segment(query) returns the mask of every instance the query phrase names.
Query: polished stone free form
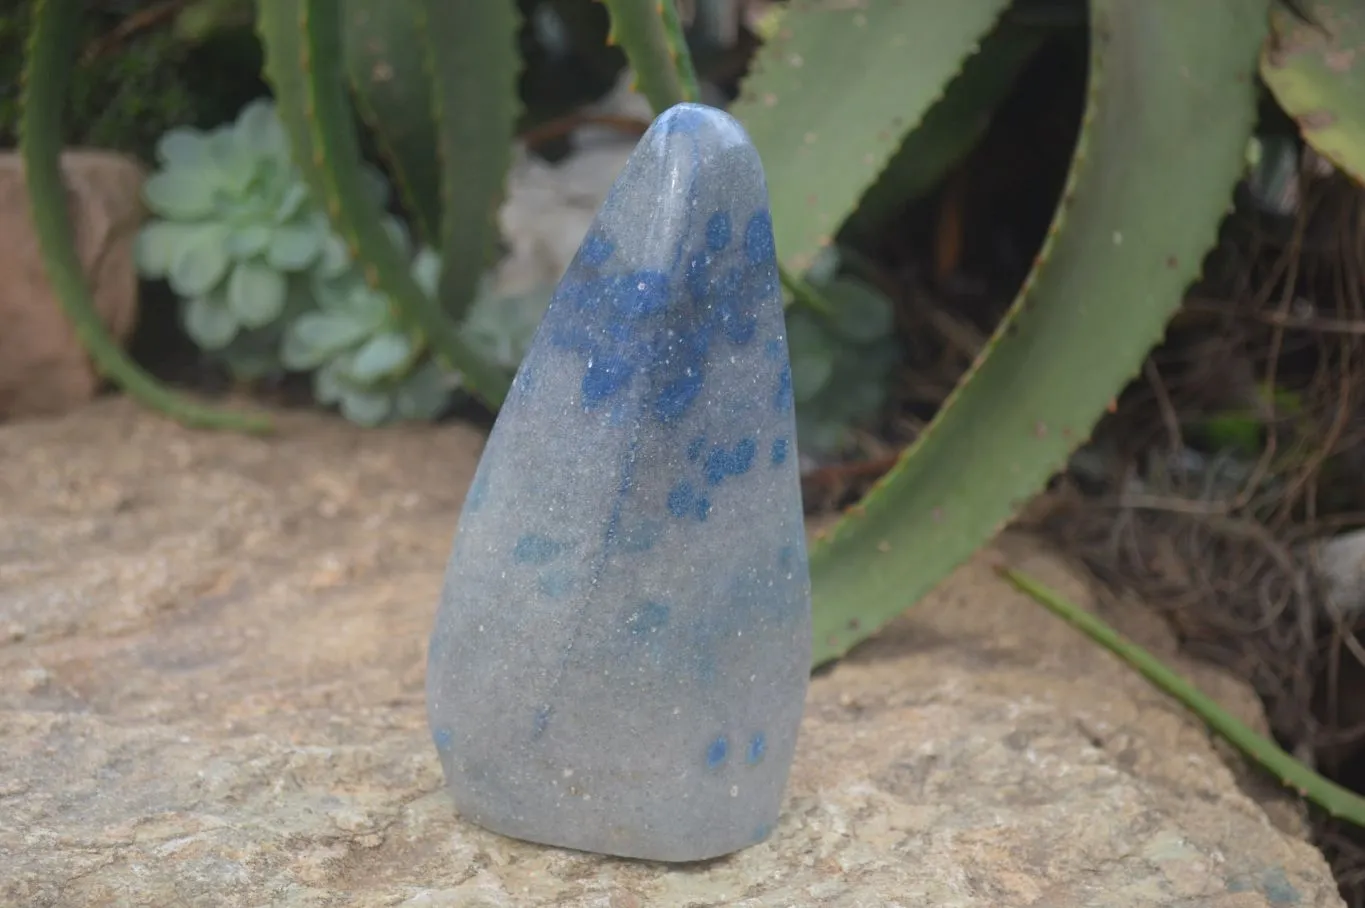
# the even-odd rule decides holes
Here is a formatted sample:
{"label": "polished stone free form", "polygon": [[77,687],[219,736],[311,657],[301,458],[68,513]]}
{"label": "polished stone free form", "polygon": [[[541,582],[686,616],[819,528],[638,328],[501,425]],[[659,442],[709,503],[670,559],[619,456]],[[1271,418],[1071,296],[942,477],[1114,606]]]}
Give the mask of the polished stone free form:
{"label": "polished stone free form", "polygon": [[776,822],[794,753],[807,685],[811,650],[810,593],[796,455],[791,378],[765,180],[758,156],[739,123],[721,111],[691,104],[674,107],[655,120],[624,168],[558,288],[491,433],[461,515],[430,646],[427,685],[429,723],[456,808],[467,819],[511,837],[593,852],[666,861],[698,860],[732,852],[766,839]]}

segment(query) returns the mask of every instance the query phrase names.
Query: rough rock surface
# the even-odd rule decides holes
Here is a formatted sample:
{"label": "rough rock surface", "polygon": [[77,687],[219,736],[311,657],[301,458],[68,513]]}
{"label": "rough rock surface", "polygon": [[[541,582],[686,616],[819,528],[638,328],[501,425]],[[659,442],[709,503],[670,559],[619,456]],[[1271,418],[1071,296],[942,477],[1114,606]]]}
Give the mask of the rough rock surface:
{"label": "rough rock surface", "polygon": [[[1246,793],[1200,726],[1128,670],[993,578],[988,561],[1004,556],[1082,600],[1085,585],[1025,537],[1006,537],[852,658],[814,680],[785,809],[772,840],[724,859],[676,869],[517,844],[459,821],[451,809],[423,717],[423,658],[456,512],[477,457],[480,435],[465,426],[361,431],[324,416],[287,416],[272,440],[189,433],[112,398],[57,420],[0,426],[0,891],[0,906],[264,906],[848,906],[1341,906],[1323,857],[1302,839],[1301,821],[1277,794],[1260,803]],[[1238,683],[1176,661],[1208,690],[1243,717],[1255,717],[1254,700]],[[1170,638],[1139,609],[1116,609],[1109,617],[1138,639],[1169,656]]]}
{"label": "rough rock surface", "polygon": [[[22,163],[16,151],[0,154],[0,275],[5,276],[0,303],[0,420],[62,413],[92,398],[101,382],[48,280],[31,220]],[[102,321],[120,343],[125,342],[136,324],[138,298],[138,281],[131,246],[145,213],[139,194],[146,173],[137,161],[121,154],[92,150],[73,150],[63,153],[62,164],[67,186],[68,213],[76,236],[77,253]]]}

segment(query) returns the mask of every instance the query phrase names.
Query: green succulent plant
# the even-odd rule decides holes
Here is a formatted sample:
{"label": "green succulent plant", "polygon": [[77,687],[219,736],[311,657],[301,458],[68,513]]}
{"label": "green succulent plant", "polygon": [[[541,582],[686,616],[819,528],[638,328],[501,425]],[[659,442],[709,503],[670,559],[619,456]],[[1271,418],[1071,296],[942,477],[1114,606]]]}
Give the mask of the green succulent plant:
{"label": "green succulent plant", "polygon": [[[830,317],[802,305],[789,307],[786,315],[794,397],[796,401],[798,432],[802,453],[819,459],[839,454],[851,444],[853,430],[875,418],[885,405],[890,374],[900,360],[900,350],[893,333],[893,314],[890,301],[871,286],[852,276],[839,276],[817,281],[820,293],[834,304]],[[817,278],[814,268],[808,277]]]}
{"label": "green succulent plant", "polygon": [[[292,319],[285,330],[279,356],[289,370],[311,372],[315,397],[322,404],[336,406],[347,420],[372,427],[395,419],[430,420],[440,415],[461,383],[459,374],[446,370],[430,354],[421,338],[413,336],[394,316],[392,300],[368,284],[358,268],[351,267],[334,274],[319,268],[311,285],[317,307]],[[440,272],[440,259],[434,251],[424,247],[411,258],[412,277],[425,293],[434,296]],[[401,248],[409,246],[406,232],[399,222],[390,218],[383,225]]]}
{"label": "green succulent plant", "polygon": [[549,304],[554,286],[543,285],[522,293],[495,295],[485,280],[485,285],[471,306],[463,325],[462,331],[468,341],[479,346],[493,363],[511,373],[515,371],[528,351],[535,332]]}
{"label": "green succulent plant", "polygon": [[[156,148],[158,169],[145,183],[141,194],[154,217],[142,227],[135,244],[136,264],[144,278],[165,280],[181,301],[180,316],[187,334],[199,347],[225,362],[238,377],[251,378],[278,369],[277,350],[286,321],[312,307],[313,272],[335,277],[350,266],[350,255],[293,162],[288,138],[269,99],[249,103],[234,121],[210,131],[175,128],[163,135]],[[387,191],[381,176],[371,171],[367,183],[380,201]]]}

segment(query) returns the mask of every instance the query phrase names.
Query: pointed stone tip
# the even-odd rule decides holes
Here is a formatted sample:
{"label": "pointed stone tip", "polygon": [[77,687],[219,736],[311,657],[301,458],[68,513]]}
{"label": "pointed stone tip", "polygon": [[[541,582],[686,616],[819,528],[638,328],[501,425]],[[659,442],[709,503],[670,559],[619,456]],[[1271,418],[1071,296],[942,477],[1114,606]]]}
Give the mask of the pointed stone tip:
{"label": "pointed stone tip", "polygon": [[658,115],[650,128],[650,132],[658,131],[666,135],[682,134],[694,137],[711,145],[721,146],[752,146],[751,140],[741,123],[723,110],[699,103],[683,102],[673,106]]}
{"label": "pointed stone tip", "polygon": [[584,371],[576,402],[583,410],[615,414],[618,420],[637,406],[669,426],[679,423],[701,399],[754,393],[756,382],[771,401],[764,418],[790,419],[784,328],[772,222],[761,158],[740,123],[726,112],[704,105],[684,102],[658,116],[625,165],[555,293],[537,341],[519,373],[514,389],[527,392],[545,347],[576,356]]}

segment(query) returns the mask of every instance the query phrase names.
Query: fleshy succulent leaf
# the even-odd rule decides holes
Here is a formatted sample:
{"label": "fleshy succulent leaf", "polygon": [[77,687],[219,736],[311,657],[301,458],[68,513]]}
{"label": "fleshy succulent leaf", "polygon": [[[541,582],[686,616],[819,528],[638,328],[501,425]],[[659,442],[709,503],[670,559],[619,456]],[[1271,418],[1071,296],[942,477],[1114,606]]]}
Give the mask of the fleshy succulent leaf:
{"label": "fleshy succulent leaf", "polygon": [[175,255],[168,270],[168,279],[173,290],[183,298],[202,296],[219,284],[226,275],[230,262],[225,244],[231,230],[225,225],[213,221],[186,227],[175,250]]}
{"label": "fleshy succulent leaf", "polygon": [[234,340],[241,328],[239,321],[217,295],[194,296],[185,301],[182,308],[183,324],[187,333],[200,347],[211,351],[223,349]]}
{"label": "fleshy succulent leaf", "polygon": [[266,258],[270,265],[279,270],[290,271],[303,270],[316,261],[322,253],[327,236],[311,224],[289,223],[275,227],[270,231],[269,242],[265,249]]}
{"label": "fleshy succulent leaf", "polygon": [[142,226],[134,242],[134,259],[140,274],[145,278],[154,279],[165,278],[178,253],[179,244],[183,228],[173,222],[157,220],[152,220]]}
{"label": "fleshy succulent leaf", "polygon": [[284,275],[279,271],[256,262],[247,261],[236,264],[229,275],[226,291],[227,306],[242,325],[248,328],[261,328],[276,320],[284,311],[288,293],[287,283]]}
{"label": "fleshy succulent leaf", "polygon": [[142,196],[147,205],[154,213],[172,220],[185,221],[208,217],[214,213],[217,187],[207,171],[177,169],[155,173],[143,183]]}

